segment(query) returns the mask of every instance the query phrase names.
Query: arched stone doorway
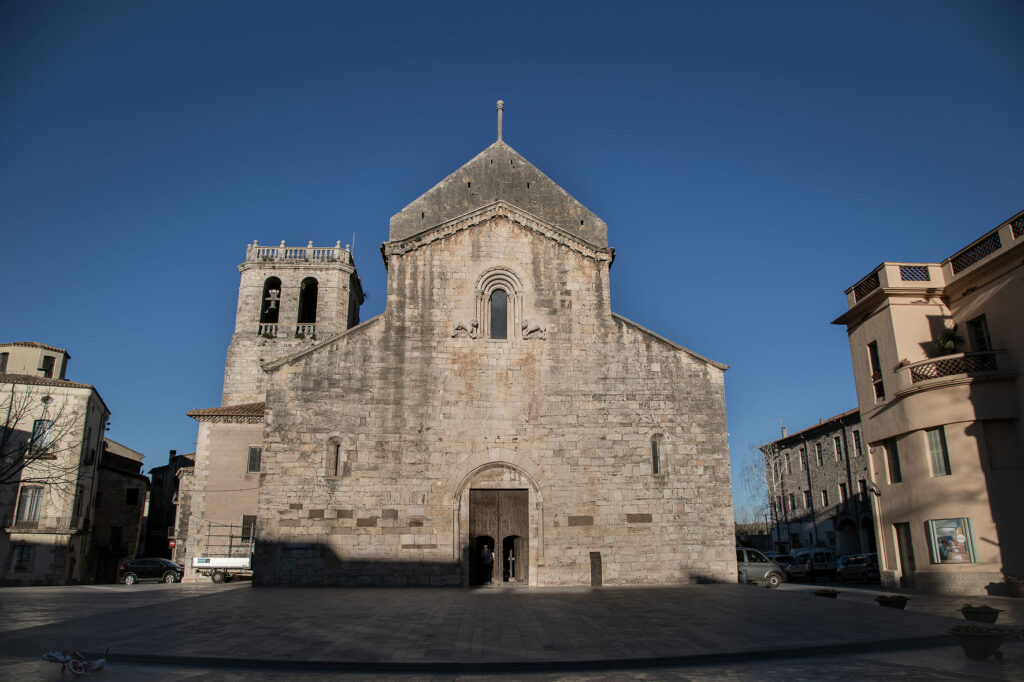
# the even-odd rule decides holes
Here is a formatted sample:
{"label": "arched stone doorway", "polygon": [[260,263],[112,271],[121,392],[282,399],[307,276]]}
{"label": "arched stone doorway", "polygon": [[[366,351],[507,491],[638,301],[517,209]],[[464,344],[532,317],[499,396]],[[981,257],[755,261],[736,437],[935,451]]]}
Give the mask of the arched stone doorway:
{"label": "arched stone doorway", "polygon": [[485,543],[494,554],[493,583],[538,585],[538,569],[543,565],[543,498],[536,480],[521,468],[507,461],[493,461],[474,467],[463,477],[454,494],[456,547],[461,549],[463,586],[477,585],[487,581],[481,557]]}

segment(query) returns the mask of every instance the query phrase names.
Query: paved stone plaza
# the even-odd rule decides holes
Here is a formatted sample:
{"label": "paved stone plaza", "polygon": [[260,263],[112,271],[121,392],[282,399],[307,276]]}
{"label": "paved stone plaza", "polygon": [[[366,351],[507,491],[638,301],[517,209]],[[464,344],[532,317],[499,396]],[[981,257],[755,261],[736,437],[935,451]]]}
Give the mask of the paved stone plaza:
{"label": "paved stone plaza", "polygon": [[[630,588],[454,589],[254,589],[245,583],[222,586],[190,585],[44,587],[0,589],[0,677],[8,679],[57,679],[60,668],[38,658],[45,650],[67,648],[96,653],[112,647],[105,679],[240,679],[319,678],[332,674],[420,679],[471,679],[496,673],[540,679],[777,679],[844,679],[851,677],[930,679],[1021,679],[1024,675],[1024,644],[1007,641],[1005,661],[969,661],[945,633],[962,619],[955,611],[965,599],[914,595],[906,612],[880,608],[872,601],[878,591],[845,587],[836,601],[815,597],[809,585],[787,585],[778,590],[732,585]],[[986,603],[1005,609],[999,624],[1024,626],[1024,603],[1006,598],[985,598]]]}

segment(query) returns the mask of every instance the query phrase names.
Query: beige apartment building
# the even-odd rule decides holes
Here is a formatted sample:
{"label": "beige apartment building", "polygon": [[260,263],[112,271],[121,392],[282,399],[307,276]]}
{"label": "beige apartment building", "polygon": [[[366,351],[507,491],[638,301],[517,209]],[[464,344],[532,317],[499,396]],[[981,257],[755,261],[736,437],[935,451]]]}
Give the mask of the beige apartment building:
{"label": "beige apartment building", "polygon": [[34,342],[0,344],[0,463],[0,514],[4,521],[0,541],[0,585],[55,584],[92,581],[95,569],[90,522],[94,513],[94,497],[101,481],[100,457],[109,410],[93,386],[64,379],[70,355],[62,349]]}
{"label": "beige apartment building", "polygon": [[1024,351],[1024,211],[989,232],[940,263],[883,263],[846,291],[849,309],[833,323],[847,326],[864,437],[868,448],[875,513],[878,523],[883,583],[939,592],[974,594],[1004,591],[1006,576],[1024,576],[1024,424],[1019,413],[1024,402],[1024,382],[1020,377]]}

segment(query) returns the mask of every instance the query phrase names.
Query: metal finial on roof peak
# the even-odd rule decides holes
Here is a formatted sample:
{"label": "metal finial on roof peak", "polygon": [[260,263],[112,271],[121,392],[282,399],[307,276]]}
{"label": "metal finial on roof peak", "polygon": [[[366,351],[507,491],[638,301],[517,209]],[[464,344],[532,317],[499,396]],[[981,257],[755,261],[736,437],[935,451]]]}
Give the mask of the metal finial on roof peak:
{"label": "metal finial on roof peak", "polygon": [[503,100],[497,100],[497,140],[502,142],[502,123],[504,104]]}

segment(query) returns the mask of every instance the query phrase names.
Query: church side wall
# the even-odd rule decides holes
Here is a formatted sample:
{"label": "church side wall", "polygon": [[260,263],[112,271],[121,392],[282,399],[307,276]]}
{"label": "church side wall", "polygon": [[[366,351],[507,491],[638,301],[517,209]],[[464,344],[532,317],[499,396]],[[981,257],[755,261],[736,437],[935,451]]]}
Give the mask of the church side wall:
{"label": "church side wall", "polygon": [[[493,464],[518,473],[503,480],[530,481],[530,584],[590,584],[592,552],[601,552],[604,584],[663,584],[703,580],[734,581],[736,577],[722,370],[611,316],[608,295],[608,265],[501,217],[390,259],[387,310],[382,318],[276,371],[269,384],[263,484],[260,491],[256,581],[260,584],[461,584],[467,557],[465,501],[479,467]],[[478,316],[477,281],[495,267],[513,273],[521,284],[521,319],[545,326],[543,337],[512,328],[509,341],[453,336],[453,325]],[[661,473],[653,474],[651,440],[659,440]],[[334,453],[341,461],[334,476]]]}

